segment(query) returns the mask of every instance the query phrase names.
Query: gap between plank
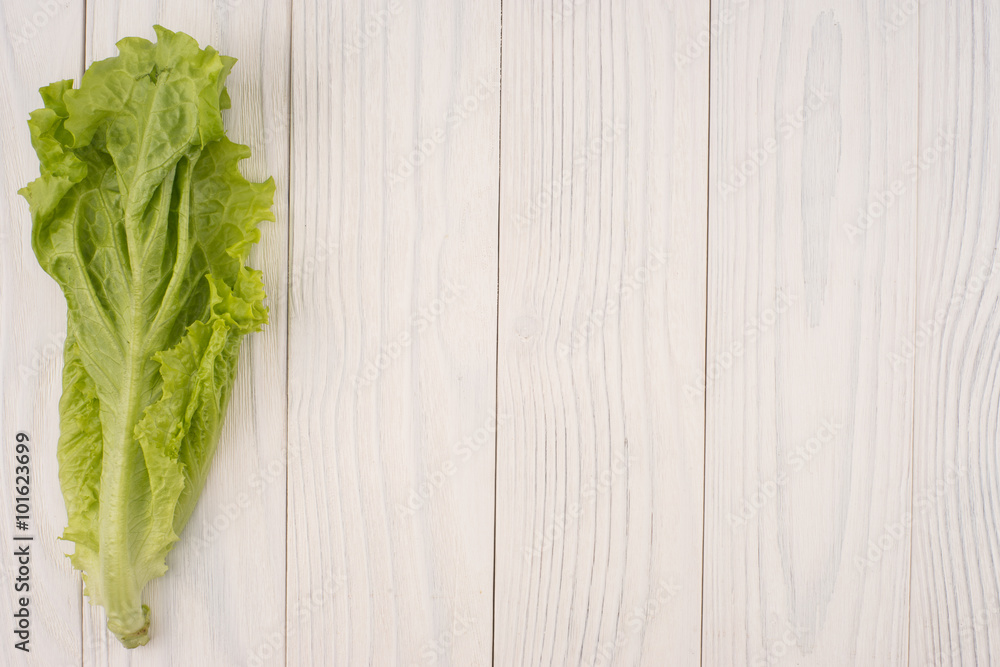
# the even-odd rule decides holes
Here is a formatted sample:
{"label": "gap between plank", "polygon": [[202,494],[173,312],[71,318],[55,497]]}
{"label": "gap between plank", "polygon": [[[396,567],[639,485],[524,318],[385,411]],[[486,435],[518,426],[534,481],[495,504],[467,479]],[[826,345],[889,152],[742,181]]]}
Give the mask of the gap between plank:
{"label": "gap between plank", "polygon": [[[498,84],[498,175],[497,224],[497,272],[495,330],[495,360],[494,415],[499,415],[499,322],[500,300],[501,246],[502,165],[503,161],[502,144],[502,126],[503,108],[502,104],[503,18],[503,0],[500,1]],[[499,434],[499,423],[494,430],[494,483],[493,544],[493,575],[491,609],[491,667],[495,667],[496,611],[497,544],[498,466]]]}
{"label": "gap between plank", "polygon": [[[702,469],[703,483],[702,532],[702,558],[700,600],[699,647],[699,665],[703,667],[704,653],[704,630],[705,590],[704,579],[705,575],[707,516],[707,411],[708,400],[707,379],[707,368],[709,337],[710,256],[710,236],[711,168],[712,157],[710,146],[711,142],[712,74],[712,44],[715,38],[710,34],[708,49],[706,148],[707,152],[706,167],[706,224],[705,233],[706,237],[705,266],[704,337],[703,372],[706,379],[706,389],[703,394],[703,465]],[[713,0],[709,0],[708,14],[709,24],[711,24]]]}

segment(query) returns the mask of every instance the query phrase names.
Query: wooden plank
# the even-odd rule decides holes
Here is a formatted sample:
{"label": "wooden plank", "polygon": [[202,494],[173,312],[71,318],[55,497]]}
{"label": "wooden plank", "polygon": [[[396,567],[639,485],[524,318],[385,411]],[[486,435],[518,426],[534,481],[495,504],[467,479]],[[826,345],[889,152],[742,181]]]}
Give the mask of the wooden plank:
{"label": "wooden plank", "polygon": [[1000,256],[997,249],[1000,232],[1000,196],[996,155],[1000,147],[1000,92],[990,79],[1000,68],[1000,26],[996,24],[995,3],[980,0],[966,3],[924,3],[920,5],[920,130],[918,250],[918,302],[915,335],[898,354],[916,361],[913,506],[912,603],[910,611],[910,663],[915,667],[986,666],[1000,663],[1000,547],[997,540],[1000,487],[997,467],[1000,343]]}
{"label": "wooden plank", "polygon": [[500,423],[497,448],[496,665],[699,665],[702,550],[703,394],[685,387],[700,378],[704,362],[707,196],[708,2],[621,3],[603,2],[512,2],[504,4],[498,396]]}
{"label": "wooden plank", "polygon": [[[43,105],[37,89],[59,79],[78,79],[82,74],[84,5],[82,1],[43,0],[0,5],[5,35],[4,48],[0,50],[0,141],[4,147],[0,173],[0,370],[0,436],[3,440],[0,484],[4,492],[0,493],[0,603],[7,628],[0,649],[0,664],[54,667],[80,665],[81,584],[65,553],[73,547],[58,540],[66,525],[66,513],[59,486],[56,447],[59,432],[58,401],[61,391],[62,346],[65,339],[66,303],[56,283],[40,268],[30,246],[31,222],[27,204],[16,192],[40,172],[26,122],[30,111]],[[26,531],[15,529],[15,444],[19,431],[30,437],[30,517]],[[26,592],[29,599],[30,653],[14,648],[13,616]],[[31,552],[29,582],[17,581],[19,564],[14,557],[15,549],[26,544]],[[29,591],[15,591],[15,585],[28,583]],[[14,542],[14,537],[32,536],[33,541]]]}
{"label": "wooden plank", "polygon": [[486,665],[490,661],[492,592],[495,371],[500,8],[498,1],[413,3],[397,0],[333,3],[308,0],[293,3],[293,161],[289,419],[288,664],[427,664]]}
{"label": "wooden plank", "polygon": [[907,664],[909,533],[896,525],[909,509],[913,359],[897,363],[892,354],[914,331],[916,185],[904,170],[917,151],[917,21],[886,30],[895,6],[814,1],[781,3],[713,2],[712,58],[707,391],[704,665],[890,666]]}
{"label": "wooden plank", "polygon": [[115,41],[132,35],[155,39],[152,26],[158,23],[173,30],[181,30],[239,60],[227,82],[233,105],[226,118],[229,137],[252,148],[252,157],[240,164],[244,174],[254,181],[274,176],[277,186],[274,208],[278,221],[261,225],[262,237],[248,264],[263,270],[271,321],[262,333],[250,336],[243,346],[236,385],[212,470],[195,514],[168,559],[169,573],[149,585],[147,594],[152,613],[152,638],[149,645],[128,653],[106,629],[103,611],[87,606],[84,649],[86,665],[284,665],[285,593],[286,323],[288,156],[288,105],[290,6],[287,0],[230,0],[213,4],[195,1],[140,3],[94,0],[87,5],[87,63],[116,54]]}

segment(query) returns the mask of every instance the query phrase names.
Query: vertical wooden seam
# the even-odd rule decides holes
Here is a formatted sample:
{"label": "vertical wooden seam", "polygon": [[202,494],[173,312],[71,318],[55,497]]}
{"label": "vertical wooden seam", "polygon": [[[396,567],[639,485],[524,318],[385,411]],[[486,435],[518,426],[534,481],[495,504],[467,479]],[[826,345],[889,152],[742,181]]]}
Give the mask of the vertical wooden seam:
{"label": "vertical wooden seam", "polygon": [[[902,649],[906,654],[905,665],[909,667],[911,662],[910,647],[913,618],[912,602],[913,572],[913,542],[915,522],[913,518],[916,436],[916,398],[918,389],[916,385],[916,369],[920,357],[915,357],[911,366],[911,419],[909,471],[909,502],[907,510],[911,518],[908,529],[908,537],[906,608],[907,615],[906,634]],[[920,292],[918,286],[920,259],[920,184],[923,179],[918,177],[914,187],[914,217],[915,223],[913,233],[913,315],[912,340],[916,340],[920,308]],[[916,99],[916,139],[914,143],[919,156],[922,130],[921,121],[922,98],[920,92],[922,44],[920,22],[920,3],[917,3],[916,26],[916,52],[917,70],[915,95]]]}
{"label": "vertical wooden seam", "polygon": [[[503,161],[502,144],[503,111],[502,100],[503,56],[503,0],[499,0],[499,50],[498,73],[498,150],[497,173],[498,190],[497,201],[497,245],[495,338],[494,387],[494,415],[499,415],[499,340],[501,260],[501,215],[502,193],[502,165]],[[499,424],[494,430],[494,491],[492,588],[491,611],[491,667],[495,666],[496,652],[496,620],[497,532],[498,478]]]}
{"label": "vertical wooden seam", "polygon": [[290,466],[289,451],[289,381],[290,342],[292,299],[291,284],[293,273],[293,220],[292,207],[293,177],[292,162],[293,148],[293,91],[294,79],[293,75],[294,61],[294,0],[288,0],[288,59],[286,121],[287,141],[286,228],[285,323],[285,428],[284,466],[285,484],[285,497],[284,602],[284,666],[288,666],[289,644],[288,620],[289,580],[289,543],[290,539],[289,502],[289,470]]}
{"label": "vertical wooden seam", "polygon": [[[709,339],[710,260],[711,254],[710,242],[711,198],[711,140],[712,126],[711,122],[712,96],[712,42],[717,38],[710,29],[709,36],[707,72],[706,140],[705,235],[705,286],[704,309],[704,340],[702,376],[707,379],[707,366]],[[707,385],[703,395],[703,443],[702,484],[703,488],[701,566],[699,642],[699,666],[704,667],[704,649],[705,639],[704,628],[706,543],[707,521],[707,458],[708,394]],[[708,0],[708,22],[711,27],[713,12],[713,0]]]}

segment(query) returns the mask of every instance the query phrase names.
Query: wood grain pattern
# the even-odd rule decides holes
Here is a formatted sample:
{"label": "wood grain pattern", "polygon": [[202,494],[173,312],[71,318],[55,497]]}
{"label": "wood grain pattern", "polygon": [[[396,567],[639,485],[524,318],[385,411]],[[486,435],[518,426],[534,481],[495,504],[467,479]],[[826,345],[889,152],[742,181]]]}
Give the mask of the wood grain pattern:
{"label": "wood grain pattern", "polygon": [[[0,618],[12,613],[13,436],[25,430],[33,439],[33,653],[22,655],[4,634],[0,664],[48,667],[190,665],[637,665],[693,667],[984,667],[1000,663],[1000,560],[997,451],[1000,408],[1000,123],[1000,29],[994,3],[701,0],[440,0],[169,0],[27,0],[0,4],[0,185],[0,438]],[[240,59],[230,78],[229,135],[254,149],[244,174],[276,177],[276,223],[267,223],[250,263],[264,270],[271,324],[245,343],[236,390],[208,485],[163,578],[147,589],[154,624],[151,644],[128,653],[106,632],[103,612],[89,606],[58,538],[66,524],[55,455],[66,303],[31,254],[27,205],[14,192],[38,172],[24,119],[41,102],[36,89],[112,54],[120,36],[152,36],[157,22]]]}
{"label": "wood grain pattern", "polygon": [[703,651],[705,665],[906,665],[909,534],[894,527],[909,508],[913,362],[896,363],[892,354],[914,331],[916,183],[899,180],[917,149],[917,45],[915,20],[890,34],[883,28],[892,9],[874,2],[853,5],[816,0],[784,3],[713,2],[713,22],[720,27],[712,46],[706,500]]}
{"label": "wood grain pattern", "polygon": [[[2,441],[0,508],[0,606],[4,629],[0,663],[43,667],[79,665],[81,580],[63,554],[73,548],[59,540],[67,521],[58,480],[58,466],[55,453],[58,434],[57,415],[62,373],[62,346],[65,339],[66,305],[60,290],[38,265],[31,248],[31,221],[27,204],[16,192],[40,172],[26,123],[29,112],[43,105],[37,88],[68,77],[78,80],[83,71],[83,1],[69,0],[0,4],[0,17],[6,37],[0,50],[0,140],[4,149],[0,169],[0,365],[0,437]],[[14,557],[14,535],[32,535],[30,570],[30,654],[14,649],[13,615],[22,592],[14,592],[18,564]],[[31,518],[28,532],[14,530],[15,437],[21,430],[31,438]]]}
{"label": "wood grain pattern", "polygon": [[704,361],[708,54],[708,3],[624,3],[602,2],[511,2],[504,5],[498,402],[501,421],[498,435],[495,665],[698,665],[702,523],[703,398],[684,394],[685,383],[697,383]]}
{"label": "wood grain pattern", "polygon": [[268,327],[244,341],[235,387],[211,473],[196,510],[182,536],[168,558],[168,574],[150,584],[146,594],[152,613],[152,640],[140,650],[126,651],[107,630],[103,611],[86,604],[84,616],[84,665],[284,665],[285,589],[285,476],[274,472],[285,463],[286,307],[288,211],[288,89],[290,58],[290,4],[284,0],[233,0],[215,4],[195,2],[134,3],[111,0],[91,0],[87,6],[87,62],[115,55],[118,38],[135,35],[153,39],[152,26],[157,23],[188,34],[239,60],[226,83],[233,103],[225,118],[229,138],[252,147],[252,157],[240,164],[244,175],[259,182],[271,174],[276,182],[275,204],[276,222],[261,225],[262,237],[247,263],[263,271],[270,312]]}
{"label": "wood grain pattern", "polygon": [[499,2],[328,2],[303,0],[294,4],[291,317],[289,335],[288,665],[489,664],[492,641],[493,513],[497,252],[496,216],[499,112]]}
{"label": "wood grain pattern", "polygon": [[1000,146],[1000,91],[993,80],[1000,67],[1000,31],[995,3],[980,1],[964,3],[924,3],[920,9],[920,189],[918,235],[918,304],[916,333],[902,354],[916,359],[912,564],[910,624],[910,664],[916,667],[988,666],[1000,663],[1000,547],[997,541],[1000,485],[997,457],[1000,384],[997,371],[1000,364],[1000,258],[997,251],[1000,232],[1000,174],[995,157]]}

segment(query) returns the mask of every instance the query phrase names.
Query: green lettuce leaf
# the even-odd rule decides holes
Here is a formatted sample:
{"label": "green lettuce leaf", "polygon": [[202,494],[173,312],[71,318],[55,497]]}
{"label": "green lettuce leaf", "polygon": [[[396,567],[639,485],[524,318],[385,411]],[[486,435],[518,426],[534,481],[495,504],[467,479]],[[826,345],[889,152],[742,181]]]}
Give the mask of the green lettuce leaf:
{"label": "green lettuce leaf", "polygon": [[267,322],[262,275],[244,265],[248,252],[259,239],[258,223],[272,218],[273,181],[250,183],[239,173],[238,162],[249,156],[249,149],[226,139],[221,113],[230,104],[224,81],[236,60],[199,46],[192,37],[156,26],[157,43],[130,37],[118,42],[119,55],[90,65],[77,90],[66,80],[40,89],[44,107],[31,113],[28,127],[40,162],[40,177],[21,190],[32,211],[32,245],[41,267],[62,287],[68,307],[58,451],[59,475],[69,522],[63,537],[75,543],[74,566],[83,572],[86,595],[107,611],[108,626],[127,648],[145,644],[149,637],[149,609],[140,602],[145,584],[166,571],[165,559],[193,511],[214,454],[235,377],[241,340]]}

